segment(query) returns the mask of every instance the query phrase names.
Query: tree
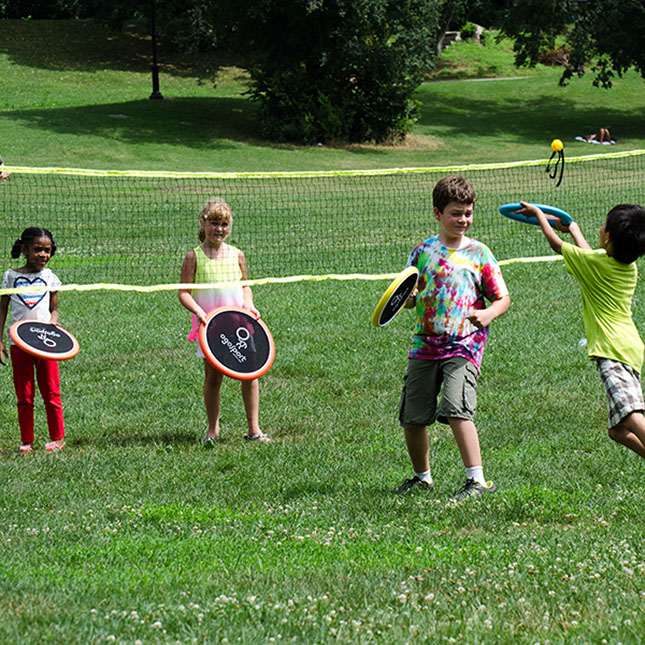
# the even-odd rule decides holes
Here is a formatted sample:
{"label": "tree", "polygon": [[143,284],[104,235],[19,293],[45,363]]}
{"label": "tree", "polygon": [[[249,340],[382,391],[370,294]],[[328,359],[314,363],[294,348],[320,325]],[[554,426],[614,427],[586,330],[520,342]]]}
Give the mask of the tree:
{"label": "tree", "polygon": [[446,34],[455,19],[460,17],[466,5],[466,0],[445,0],[440,4],[439,18],[435,38],[435,53],[436,57],[440,56],[444,48],[444,42]]}
{"label": "tree", "polygon": [[219,24],[230,25],[227,33],[218,32],[223,42],[233,43],[238,51],[247,51],[245,64],[251,75],[250,97],[259,103],[264,134],[275,140],[292,140],[310,143],[334,140],[355,142],[369,140],[380,141],[403,137],[415,119],[417,107],[411,96],[434,60],[434,37],[438,16],[436,0],[219,0]]}
{"label": "tree", "polygon": [[[263,133],[272,140],[311,143],[334,140],[353,142],[395,140],[403,137],[416,119],[418,105],[411,97],[433,64],[440,11],[444,5],[463,4],[464,0],[155,0],[159,36],[170,35],[186,52],[232,51],[242,58],[251,78],[250,97],[259,104]],[[148,16],[151,0],[110,0],[53,0],[52,5],[65,7],[71,17],[96,17],[116,27],[134,16]],[[22,8],[27,0],[4,0],[4,4]]]}
{"label": "tree", "polygon": [[497,15],[498,25],[503,33],[513,39],[517,65],[533,66],[538,62],[540,54],[546,49],[554,47],[556,37],[563,36],[569,53],[569,62],[559,82],[564,85],[575,75],[582,76],[588,66],[594,74],[594,86],[611,87],[613,79],[634,66],[645,79],[645,49],[642,45],[642,27],[645,22],[645,2],[641,0],[507,0],[502,3],[492,3],[502,7]]}

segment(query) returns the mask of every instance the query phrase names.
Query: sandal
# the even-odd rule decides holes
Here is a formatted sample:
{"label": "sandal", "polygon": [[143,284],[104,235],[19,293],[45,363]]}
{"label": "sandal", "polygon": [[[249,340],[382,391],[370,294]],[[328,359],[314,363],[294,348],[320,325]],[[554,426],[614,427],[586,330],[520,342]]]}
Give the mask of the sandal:
{"label": "sandal", "polygon": [[56,441],[52,441],[45,444],[45,449],[50,452],[55,452],[60,451],[64,448],[65,444],[64,440],[60,444]]}
{"label": "sandal", "polygon": [[21,444],[19,448],[20,452],[20,453],[25,454],[31,453],[33,451],[33,447],[30,443],[28,444]]}
{"label": "sandal", "polygon": [[266,433],[259,433],[258,434],[250,435],[248,434],[244,435],[244,440],[249,442],[256,441],[267,443],[271,442],[271,440]]}
{"label": "sandal", "polygon": [[213,448],[215,444],[220,442],[220,437],[209,437],[208,435],[204,435],[202,438],[202,442],[205,448]]}

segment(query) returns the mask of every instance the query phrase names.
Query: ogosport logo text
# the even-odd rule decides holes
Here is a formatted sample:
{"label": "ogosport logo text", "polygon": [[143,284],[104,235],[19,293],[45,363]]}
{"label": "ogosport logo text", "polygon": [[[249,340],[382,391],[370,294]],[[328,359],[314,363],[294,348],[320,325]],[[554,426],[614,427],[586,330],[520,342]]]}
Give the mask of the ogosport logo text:
{"label": "ogosport logo text", "polygon": [[250,333],[245,327],[238,327],[236,331],[237,341],[235,344],[223,333],[220,334],[221,343],[229,348],[230,353],[241,363],[245,362],[248,358],[240,351],[248,348],[248,341],[250,337]]}
{"label": "ogosport logo text", "polygon": [[404,296],[404,294],[399,292],[399,293],[394,294],[391,298],[389,302],[390,307],[393,309],[398,309],[400,306]]}
{"label": "ogosport logo text", "polygon": [[38,327],[31,326],[29,330],[31,332],[37,334],[38,339],[46,346],[52,348],[57,347],[57,342],[51,336],[55,337],[56,339],[60,339],[61,335],[54,330],[49,330]]}

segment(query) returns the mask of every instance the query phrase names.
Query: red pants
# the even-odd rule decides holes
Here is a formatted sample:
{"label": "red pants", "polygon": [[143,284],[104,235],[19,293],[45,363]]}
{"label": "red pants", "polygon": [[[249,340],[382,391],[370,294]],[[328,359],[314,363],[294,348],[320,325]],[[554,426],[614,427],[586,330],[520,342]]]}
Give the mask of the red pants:
{"label": "red pants", "polygon": [[34,398],[35,392],[34,365],[39,389],[45,405],[49,435],[52,441],[60,440],[65,436],[62,403],[61,398],[58,361],[34,357],[15,345],[11,345],[10,348],[13,371],[13,378],[17,397],[18,417],[22,444],[34,442]]}

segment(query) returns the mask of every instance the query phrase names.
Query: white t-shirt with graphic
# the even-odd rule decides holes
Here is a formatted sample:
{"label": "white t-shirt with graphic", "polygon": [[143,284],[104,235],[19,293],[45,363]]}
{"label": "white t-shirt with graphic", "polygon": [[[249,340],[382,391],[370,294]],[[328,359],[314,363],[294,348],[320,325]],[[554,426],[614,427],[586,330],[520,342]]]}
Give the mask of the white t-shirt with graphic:
{"label": "white t-shirt with graphic", "polygon": [[[22,273],[14,269],[9,269],[4,272],[2,279],[2,289],[25,287],[31,286],[38,287],[36,290],[24,293],[10,294],[10,317],[9,326],[20,320],[29,319],[34,319],[44,322],[49,322],[51,318],[50,305],[50,291],[44,289],[50,287],[55,288],[61,286],[61,281],[50,269],[46,268],[39,272],[31,273]],[[8,342],[13,343],[10,337]]]}

